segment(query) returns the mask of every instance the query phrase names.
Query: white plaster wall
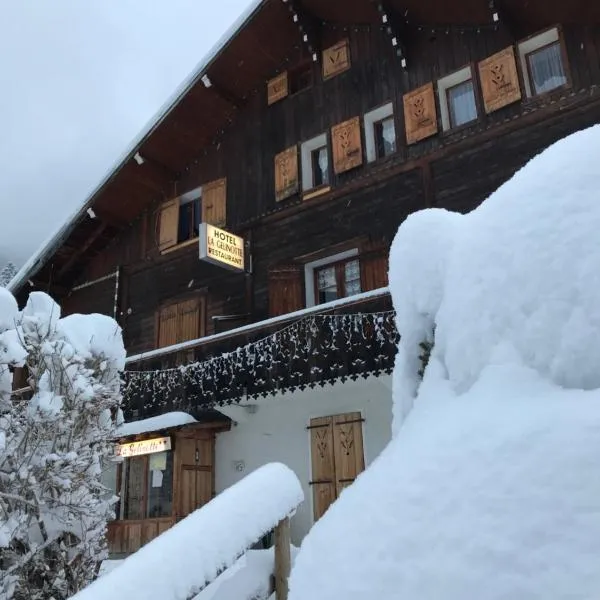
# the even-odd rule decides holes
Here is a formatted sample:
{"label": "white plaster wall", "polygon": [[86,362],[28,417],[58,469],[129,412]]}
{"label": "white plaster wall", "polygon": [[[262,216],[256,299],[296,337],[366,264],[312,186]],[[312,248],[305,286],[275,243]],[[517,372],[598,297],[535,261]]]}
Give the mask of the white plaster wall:
{"label": "white plaster wall", "polygon": [[[222,410],[237,421],[229,432],[217,434],[216,443],[216,491],[219,493],[261,465],[275,461],[284,463],[294,471],[303,485],[305,500],[291,521],[292,542],[297,546],[313,524],[312,490],[308,484],[311,478],[310,465],[310,433],[306,428],[312,418],[356,411],[360,411],[364,419],[363,428],[365,463],[370,464],[388,443],[391,436],[392,402],[391,395],[391,376],[384,376],[353,382],[339,383],[321,388],[272,397],[260,401],[255,413],[251,414],[245,407],[236,407]],[[244,464],[243,472],[236,469],[242,460]],[[263,493],[270,494],[267,488]]]}

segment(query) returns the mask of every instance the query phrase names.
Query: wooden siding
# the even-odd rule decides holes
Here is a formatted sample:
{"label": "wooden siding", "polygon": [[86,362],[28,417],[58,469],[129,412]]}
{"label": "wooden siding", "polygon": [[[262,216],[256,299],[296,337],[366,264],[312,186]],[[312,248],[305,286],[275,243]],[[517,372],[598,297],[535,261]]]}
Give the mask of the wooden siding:
{"label": "wooden siding", "polygon": [[[217,142],[200,152],[197,161],[181,174],[176,186],[179,194],[211,181],[227,178],[226,226],[251,242],[253,275],[233,273],[199,261],[197,240],[160,255],[159,207],[166,198],[157,192],[154,206],[118,234],[112,243],[90,260],[85,270],[77,272],[69,283],[73,285],[105,275],[121,267],[119,307],[128,352],[133,354],[154,348],[158,308],[197,292],[206,298],[206,335],[218,331],[213,316],[239,316],[229,327],[266,318],[275,300],[269,297],[269,272],[286,265],[301,265],[306,256],[362,238],[385,253],[400,223],[412,212],[432,205],[465,212],[472,209],[538,152],[562,136],[600,121],[600,104],[595,86],[600,85],[600,32],[598,27],[567,26],[561,30],[567,54],[571,87],[538,98],[521,100],[485,115],[481,93],[477,85],[479,119],[466,127],[438,134],[407,146],[403,112],[403,95],[471,63],[475,76],[478,62],[516,43],[503,25],[497,30],[414,34],[409,43],[409,69],[403,71],[386,35],[378,28],[357,27],[345,32],[324,28],[324,48],[348,37],[352,67],[324,81],[320,64],[313,64],[313,86],[268,105],[266,84],[250,97],[237,119]],[[331,143],[331,128],[358,116],[363,129],[362,114],[391,100],[394,106],[398,151],[385,159],[363,164],[336,174],[332,166],[331,192],[303,202],[294,185],[285,189],[283,174],[276,177],[276,155],[322,133],[327,133]],[[114,280],[109,280],[96,289],[90,287],[67,296],[56,294],[67,312],[92,310],[112,314],[114,299]],[[359,250],[371,264],[362,268],[362,278],[369,289],[385,281],[386,261],[369,253],[362,239]],[[285,301],[270,312],[278,315]]]}

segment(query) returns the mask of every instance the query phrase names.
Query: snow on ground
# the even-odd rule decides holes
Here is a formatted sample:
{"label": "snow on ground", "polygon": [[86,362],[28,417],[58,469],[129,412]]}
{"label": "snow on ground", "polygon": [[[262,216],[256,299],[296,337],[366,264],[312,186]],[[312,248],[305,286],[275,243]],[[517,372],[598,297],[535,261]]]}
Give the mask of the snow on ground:
{"label": "snow on ground", "polygon": [[[290,600],[369,599],[495,600],[506,599],[584,599],[597,597],[600,582],[597,560],[600,555],[600,464],[597,459],[600,443],[600,253],[596,232],[600,229],[599,176],[600,127],[596,126],[564,139],[538,156],[471,214],[461,216],[434,209],[415,214],[402,225],[391,249],[390,282],[401,338],[394,374],[394,437],[387,449],[341,496],[304,540],[290,579]],[[432,337],[435,326],[435,343],[423,383],[419,386],[419,342]]]}
{"label": "snow on ground", "polygon": [[270,530],[281,520],[293,512],[303,499],[302,487],[293,471],[280,463],[270,463],[256,470],[217,496],[212,501],[195,511],[123,561],[123,563],[74,596],[72,600],[145,600],[156,597],[162,600],[187,600],[207,583],[215,579],[220,570],[231,566],[243,552]]}
{"label": "snow on ground", "polygon": [[194,417],[184,412],[179,412],[175,411],[154,417],[128,423],[124,423],[117,428],[115,434],[117,438],[135,435],[143,433],[151,432],[169,428],[182,426],[187,424],[196,423],[197,421]]}

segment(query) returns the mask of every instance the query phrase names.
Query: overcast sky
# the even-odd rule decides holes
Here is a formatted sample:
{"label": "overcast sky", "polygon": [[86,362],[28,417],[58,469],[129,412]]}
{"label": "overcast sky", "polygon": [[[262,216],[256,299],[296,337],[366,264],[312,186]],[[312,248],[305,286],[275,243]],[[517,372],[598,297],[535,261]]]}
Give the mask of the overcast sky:
{"label": "overcast sky", "polygon": [[28,0],[0,0],[0,265],[11,259],[19,266],[72,214],[143,127],[249,4],[249,0]]}

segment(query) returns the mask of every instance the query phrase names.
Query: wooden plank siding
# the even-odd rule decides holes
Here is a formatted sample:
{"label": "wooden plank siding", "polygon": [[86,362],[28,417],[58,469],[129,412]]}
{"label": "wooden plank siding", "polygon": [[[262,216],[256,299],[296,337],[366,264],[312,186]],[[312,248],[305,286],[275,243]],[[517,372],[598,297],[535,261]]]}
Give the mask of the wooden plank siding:
{"label": "wooden plank siding", "polygon": [[[402,95],[436,80],[469,64],[476,78],[478,62],[516,43],[502,23],[497,31],[414,32],[410,40],[408,69],[403,71],[387,36],[377,27],[358,27],[345,31],[323,27],[324,49],[348,37],[352,67],[330,78],[323,80],[321,63],[312,64],[313,85],[269,105],[265,82],[251,95],[235,121],[215,143],[199,150],[198,160],[180,174],[175,186],[179,194],[226,178],[226,200],[218,217],[226,216],[226,228],[251,240],[253,275],[233,273],[199,261],[197,242],[160,254],[160,205],[170,197],[156,191],[154,205],[124,229],[70,281],[71,285],[106,275],[121,266],[120,311],[128,353],[134,354],[156,347],[156,311],[167,303],[200,293],[206,300],[204,331],[208,336],[216,331],[214,316],[239,315],[232,327],[269,316],[269,273],[278,267],[301,263],[300,257],[362,237],[374,247],[387,249],[400,223],[411,213],[430,205],[465,212],[471,210],[538,152],[562,136],[600,121],[600,95],[594,86],[600,86],[600,28],[566,25],[561,30],[567,54],[571,87],[540,98],[522,100],[485,115],[477,85],[479,119],[457,131],[440,132],[414,144],[406,144]],[[365,159],[348,170],[331,168],[331,192],[305,202],[283,175],[275,178],[276,156],[323,132],[328,134],[332,162],[331,129],[358,116],[363,137],[363,114],[390,101],[394,104],[397,144],[396,154],[368,164]],[[91,290],[63,297],[67,312],[96,310],[112,315],[113,303],[104,292],[97,298]],[[371,266],[363,266],[362,279],[369,289],[384,281],[385,261],[370,254]],[[360,253],[371,252],[361,241]],[[355,139],[365,152],[364,139]]]}

